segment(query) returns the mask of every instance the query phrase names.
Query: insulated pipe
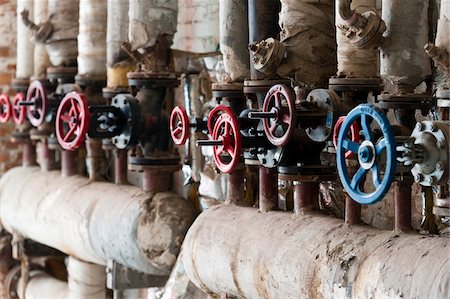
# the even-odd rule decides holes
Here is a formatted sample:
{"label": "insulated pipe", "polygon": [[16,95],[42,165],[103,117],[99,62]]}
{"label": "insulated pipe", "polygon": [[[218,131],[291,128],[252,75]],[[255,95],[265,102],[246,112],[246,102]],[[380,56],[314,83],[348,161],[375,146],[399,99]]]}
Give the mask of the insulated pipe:
{"label": "insulated pipe", "polygon": [[79,24],[78,47],[78,73],[77,78],[83,79],[84,78],[91,80],[106,80],[106,36],[107,14],[107,0],[85,0],[80,1],[79,12]]}
{"label": "insulated pipe", "polygon": [[[61,281],[40,270],[30,271],[30,278],[26,287],[25,294],[26,299],[51,298],[62,298],[75,299],[79,298],[88,299],[95,299],[106,298],[106,274],[105,267],[81,261],[73,257],[69,256],[67,260],[68,283]],[[18,294],[22,294],[22,278],[18,285]]]}
{"label": "insulated pipe", "polygon": [[43,173],[37,168],[19,168],[9,170],[0,180],[0,220],[5,229],[10,232],[49,246],[81,260],[106,266],[108,258],[130,268],[156,275],[167,275],[174,264],[184,236],[195,215],[186,201],[173,193],[146,194],[137,187],[100,182],[92,182],[80,176],[62,177],[59,171]]}
{"label": "insulated pipe", "polygon": [[[34,56],[34,45],[29,37],[29,33],[28,29],[25,24],[22,20],[22,18],[18,17],[17,20],[17,45],[16,78],[19,79],[27,80],[33,75],[34,71],[34,64],[33,60]],[[33,0],[17,0],[17,16],[21,15],[24,10],[28,10],[29,14],[33,15]]]}
{"label": "insulated pipe", "polygon": [[[50,64],[49,58],[44,44],[40,43],[36,43],[34,47],[34,71],[33,80],[42,80],[46,79],[46,71]],[[48,0],[34,0],[34,24],[40,24],[46,22],[48,19],[48,13],[47,15],[48,8]]]}
{"label": "insulated pipe", "polygon": [[220,0],[220,49],[222,53],[227,80],[231,82],[242,81],[249,76],[249,57],[247,49],[248,45],[248,18],[248,2],[240,0]]}
{"label": "insulated pipe", "polygon": [[[249,43],[257,42],[269,38],[269,37],[276,38],[279,33],[280,29],[278,25],[278,16],[277,14],[280,10],[280,0],[248,0],[248,17],[249,39]],[[251,79],[254,80],[263,79],[265,75],[257,71],[251,63],[250,68]]]}
{"label": "insulated pipe", "polygon": [[381,64],[380,71],[382,76],[390,83],[394,85],[396,91],[409,93],[427,77],[431,75],[431,70],[430,61],[423,48],[428,41],[428,1],[418,0],[411,0],[407,1],[399,0],[382,0],[382,19],[385,21],[387,29],[387,36],[385,42],[381,48]]}
{"label": "insulated pipe", "polygon": [[72,66],[76,65],[78,53],[77,42],[77,38],[79,30],[79,25],[78,21],[79,17],[79,0],[60,0],[56,1],[52,0],[48,2],[48,16],[51,16],[51,22],[53,29],[51,36],[46,42],[46,48],[52,65],[56,67]]}
{"label": "insulated pipe", "polygon": [[294,217],[286,212],[259,213],[256,209],[222,205],[213,207],[202,213],[191,227],[183,245],[183,261],[186,272],[193,283],[200,288],[210,294],[226,293],[237,298],[389,298],[393,297],[416,298],[449,298],[450,260],[447,253],[450,245],[450,238],[409,234],[396,234],[390,231],[381,231],[369,227],[357,226],[348,227],[341,220],[322,215],[302,215]]}
{"label": "insulated pipe", "polygon": [[[347,39],[344,31],[340,29],[340,26],[346,26],[343,15],[349,18],[353,15],[352,9],[350,9],[350,2],[353,8],[359,13],[364,13],[372,8],[376,7],[376,0],[336,0],[336,6],[339,6],[339,11],[336,11],[336,31],[337,53],[337,58],[338,68],[337,75],[358,78],[362,77],[373,78],[379,76],[379,60],[378,49],[371,49],[367,50],[355,48]],[[350,12],[350,17],[347,16]]]}

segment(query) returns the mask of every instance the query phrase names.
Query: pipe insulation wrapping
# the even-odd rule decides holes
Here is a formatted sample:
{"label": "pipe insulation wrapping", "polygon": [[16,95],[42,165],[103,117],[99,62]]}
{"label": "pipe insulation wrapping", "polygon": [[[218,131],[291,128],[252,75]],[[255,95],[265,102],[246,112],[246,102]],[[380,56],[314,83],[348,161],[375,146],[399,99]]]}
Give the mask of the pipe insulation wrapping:
{"label": "pipe insulation wrapping", "polygon": [[[23,79],[29,79],[34,73],[34,64],[33,60],[34,56],[34,45],[31,40],[29,30],[25,25],[21,18],[19,17],[17,19],[17,45],[16,52],[17,50],[16,73],[16,78]],[[17,0],[17,15],[20,16],[24,10],[28,10],[30,15],[33,15],[33,8],[34,8],[32,0]]]}
{"label": "pipe insulation wrapping", "polygon": [[48,15],[53,26],[53,32],[50,38],[46,42],[46,48],[52,65],[56,67],[69,66],[76,66],[78,53],[77,40],[79,29],[79,0],[52,0],[48,2]]}
{"label": "pipe insulation wrapping", "polygon": [[424,46],[428,41],[428,1],[418,0],[411,0],[407,1],[397,0],[382,0],[382,18],[385,22],[387,28],[385,41],[381,49],[380,73],[388,82],[398,86],[403,85],[408,86],[413,88],[420,84],[426,77],[431,75],[431,68],[430,61],[424,50]]}
{"label": "pipe insulation wrapping", "polygon": [[[41,43],[36,43],[34,50],[34,74],[33,79],[46,79],[46,71],[49,66],[51,66],[47,51],[45,45]],[[46,22],[48,19],[48,0],[38,0],[34,2],[34,23],[39,24]]]}
{"label": "pipe insulation wrapping", "polygon": [[[336,30],[337,52],[337,62],[338,68],[337,75],[344,77],[355,77],[359,78],[364,77],[371,78],[379,76],[379,54],[378,49],[371,49],[367,50],[355,48],[347,39],[345,35],[345,31],[340,29],[342,27],[346,25],[339,12],[339,10],[336,10]],[[376,0],[353,0],[350,7],[361,14],[372,9],[376,9]],[[341,0],[336,0],[336,6],[337,8]]]}
{"label": "pipe insulation wrapping", "polygon": [[348,226],[341,220],[320,214],[298,215],[286,212],[276,212],[260,213],[256,209],[222,205],[210,208],[201,214],[190,228],[183,245],[183,262],[189,278],[199,287],[210,294],[226,293],[237,298],[425,298],[450,298],[450,258],[448,253],[450,238],[401,233],[397,234],[391,231],[382,231],[366,226]]}
{"label": "pipe insulation wrapping", "polygon": [[78,76],[82,76],[91,79],[106,80],[106,40],[107,18],[107,0],[80,0],[79,15],[78,55]]}
{"label": "pipe insulation wrapping", "polygon": [[281,10],[279,14],[279,24],[281,29],[280,36],[280,40],[284,45],[286,50],[287,56],[284,63],[278,68],[278,74],[283,77],[293,77],[297,82],[312,88],[315,87],[326,86],[329,78],[336,73],[336,52],[334,10],[334,0],[319,1],[303,0],[281,0]]}
{"label": "pipe insulation wrapping", "polygon": [[155,45],[159,36],[164,35],[169,43],[170,45],[173,41],[173,35],[175,34],[177,25],[178,1],[176,0],[135,0],[130,1],[129,10],[129,40],[132,50],[149,48]]}
{"label": "pipe insulation wrapping", "polygon": [[450,60],[449,54],[450,52],[450,0],[441,0],[440,10],[440,14],[437,27],[437,32],[436,36],[435,45],[439,48],[446,51],[442,53],[446,57],[442,57],[443,63],[439,64],[437,70],[438,76],[435,77],[435,82],[438,86],[442,86],[446,88],[450,87],[450,69],[448,65]]}
{"label": "pipe insulation wrapping", "polygon": [[37,168],[18,168],[9,171],[0,179],[0,221],[7,231],[39,242],[85,261],[106,266],[108,258],[130,268],[156,275],[167,275],[174,264],[186,231],[194,219],[194,214],[187,201],[172,193],[149,194],[134,186],[116,185],[104,182],[91,182],[84,177],[74,176],[63,178],[59,171],[42,172]]}
{"label": "pipe insulation wrapping", "polygon": [[219,1],[215,0],[178,0],[179,4],[177,32],[174,37],[174,43],[172,48],[187,51],[198,53],[212,52],[216,51],[219,43]]}
{"label": "pipe insulation wrapping", "polygon": [[68,298],[68,284],[65,282],[57,279],[45,272],[40,270],[34,270],[29,273],[29,280],[26,287],[25,294],[25,298],[22,298],[23,291],[22,284],[23,279],[20,279],[18,285],[17,289],[17,293],[20,299],[31,299],[54,298]]}
{"label": "pipe insulation wrapping", "polygon": [[227,81],[231,82],[242,81],[249,76],[249,57],[247,48],[249,43],[248,38],[248,25],[248,1],[232,0],[220,0],[220,49],[222,53],[226,75],[227,75]]}

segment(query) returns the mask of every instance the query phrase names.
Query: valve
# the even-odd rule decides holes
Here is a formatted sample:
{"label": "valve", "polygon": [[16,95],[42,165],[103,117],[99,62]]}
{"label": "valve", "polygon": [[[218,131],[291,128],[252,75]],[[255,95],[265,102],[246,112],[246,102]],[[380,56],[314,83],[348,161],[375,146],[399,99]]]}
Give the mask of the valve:
{"label": "valve", "polygon": [[248,117],[255,119],[263,119],[263,125],[264,131],[269,141],[276,146],[285,146],[290,140],[296,124],[296,118],[297,114],[295,104],[295,96],[291,90],[286,86],[282,84],[278,84],[271,87],[267,93],[263,103],[262,112],[251,112]]}
{"label": "valve", "polygon": [[171,136],[175,144],[180,145],[184,145],[189,137],[189,118],[185,109],[180,106],[176,106],[172,111],[170,118],[170,130]]}
{"label": "valve", "polygon": [[[394,178],[396,169],[396,140],[392,129],[387,118],[380,109],[370,104],[362,104],[350,111],[342,125],[338,135],[337,152],[337,166],[340,179],[346,191],[352,199],[361,204],[373,204],[381,200],[388,190]],[[357,160],[359,167],[352,177],[347,168],[345,154],[349,151],[357,155]],[[353,141],[347,137],[351,132],[351,127],[355,121],[359,121],[362,129],[361,134],[363,138],[359,141]],[[372,180],[375,190],[372,192],[367,193],[362,190],[362,186],[369,171],[372,173]],[[371,125],[374,120],[380,130],[374,130]]]}
{"label": "valve", "polygon": [[26,100],[19,103],[19,105],[26,106],[27,108],[27,112],[28,118],[30,122],[34,127],[38,127],[44,122],[45,116],[48,111],[48,101],[46,92],[41,82],[37,81],[33,81],[28,88],[26,96]]}
{"label": "valve", "polygon": [[83,94],[75,92],[70,92],[63,98],[57,111],[56,120],[56,133],[57,139],[62,148],[66,150],[76,150],[83,142],[88,129],[89,121],[89,112],[86,99]]}
{"label": "valve", "polygon": [[11,104],[9,98],[9,96],[5,94],[1,94],[0,97],[0,123],[6,123],[10,120],[12,112],[11,110],[12,110]]}
{"label": "valve", "polygon": [[13,119],[16,125],[20,125],[24,123],[25,122],[26,106],[25,106],[21,104],[25,101],[25,97],[23,93],[17,93],[13,99],[12,112]]}
{"label": "valve", "polygon": [[[350,128],[346,137],[347,138],[351,141],[354,142],[359,143],[360,139],[360,130],[358,125],[357,122],[353,122]],[[344,122],[346,118],[345,116],[340,116],[342,117],[339,117],[334,127],[333,138],[333,144],[337,149],[338,140],[338,136],[343,123]],[[345,157],[346,159],[355,158],[356,156],[352,151],[348,150],[345,153]]]}
{"label": "valve", "polygon": [[234,115],[233,111],[228,107],[224,105],[218,105],[211,110],[208,116],[207,125],[208,131],[210,135],[212,135],[214,130],[214,126],[216,122],[221,115],[225,113],[232,115]]}

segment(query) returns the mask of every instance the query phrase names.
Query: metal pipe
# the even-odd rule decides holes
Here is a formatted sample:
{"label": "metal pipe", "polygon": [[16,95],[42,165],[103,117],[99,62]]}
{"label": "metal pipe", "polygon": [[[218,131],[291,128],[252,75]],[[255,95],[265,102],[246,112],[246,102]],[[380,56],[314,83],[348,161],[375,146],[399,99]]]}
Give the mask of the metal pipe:
{"label": "metal pipe", "polygon": [[349,196],[346,193],[345,198],[345,223],[351,225],[353,225],[360,224],[361,220],[361,205],[355,201]]}
{"label": "metal pipe", "polygon": [[315,182],[294,182],[293,188],[293,192],[294,212],[298,214],[302,213],[312,208],[318,201],[319,194],[320,184]]}
{"label": "metal pipe", "polygon": [[61,153],[61,173],[63,177],[67,177],[69,176],[76,175],[77,173],[77,166],[76,162],[77,152],[72,151],[62,150]]}
{"label": "metal pipe", "polygon": [[268,168],[261,166],[259,168],[259,210],[262,212],[266,212],[277,209],[278,205],[278,173],[276,168]]}
{"label": "metal pipe", "polygon": [[[278,25],[278,12],[280,11],[281,5],[279,0],[248,0],[248,16],[249,38],[249,43],[257,42],[269,38],[269,37],[276,38],[279,33],[280,29]],[[257,71],[251,63],[250,65],[250,71],[251,79],[254,80],[263,79],[265,75]]]}
{"label": "metal pipe", "polygon": [[[47,68],[51,65],[48,54],[45,48],[45,44],[39,43],[35,43],[34,52],[34,71],[33,80],[46,80],[46,72]],[[35,24],[42,24],[48,20],[48,0],[40,0],[38,1],[34,1],[34,20],[33,20]]]}
{"label": "metal pipe", "polygon": [[167,275],[174,264],[186,231],[194,219],[194,213],[187,201],[175,194],[169,192],[153,194],[145,193],[138,187],[100,182],[93,182],[81,176],[62,177],[59,171],[43,173],[37,168],[28,168],[18,167],[7,172],[0,180],[0,219],[3,226],[8,232],[19,235],[59,250],[67,254],[87,262],[105,266],[109,258],[129,268],[156,275]]}
{"label": "metal pipe", "polygon": [[406,298],[448,298],[450,291],[448,287],[448,269],[450,262],[446,253],[450,243],[450,238],[412,234],[394,234],[390,231],[383,231],[365,226],[355,226],[350,229],[341,223],[343,221],[325,215],[309,214],[292,217],[290,213],[275,211],[268,213],[259,213],[256,209],[223,205],[208,209],[199,216],[191,227],[183,244],[183,263],[190,280],[198,287],[210,294],[226,293],[240,298],[389,298],[400,294]]}
{"label": "metal pipe", "polygon": [[45,171],[50,171],[55,169],[55,151],[50,149],[46,141],[40,141],[42,142],[38,142],[39,164],[40,165],[42,170]]}
{"label": "metal pipe", "polygon": [[395,220],[394,229],[400,231],[407,231],[412,230],[412,226],[411,221],[412,217],[411,206],[411,191],[412,183],[403,181],[394,181],[394,188]]}
{"label": "metal pipe", "polygon": [[[16,79],[29,80],[33,74],[34,70],[34,65],[33,61],[34,55],[34,45],[30,39],[28,32],[28,28],[22,20],[22,18],[18,17],[17,20],[17,44],[16,51],[17,49],[16,72]],[[28,11],[29,15],[33,16],[33,0],[17,0],[17,16],[19,16],[25,11]]]}
{"label": "metal pipe", "polygon": [[338,10],[341,18],[346,21],[351,19],[354,13],[354,12],[351,8],[351,6],[352,0],[338,0],[339,3]]}
{"label": "metal pipe", "polygon": [[127,150],[120,150],[116,149],[118,150],[114,150],[114,172],[115,170],[114,180],[115,184],[128,184],[128,180],[127,176],[128,172],[127,167]]}
{"label": "metal pipe", "polygon": [[23,150],[22,157],[22,166],[28,167],[37,165],[36,158],[36,148],[34,144],[30,141],[26,141],[22,143],[22,152]]}
{"label": "metal pipe", "polygon": [[97,138],[86,138],[87,161],[87,168],[89,177],[91,181],[100,181],[104,180],[103,173],[103,162],[104,156],[102,146],[102,140]]}
{"label": "metal pipe", "polygon": [[166,171],[160,167],[155,167],[155,169],[147,169],[143,171],[142,186],[143,191],[148,192],[162,192],[167,191],[171,189],[173,170],[172,172]]}
{"label": "metal pipe", "polygon": [[232,204],[239,205],[246,205],[244,194],[244,186],[245,168],[242,166],[238,166],[233,172],[228,175],[227,186],[227,202]]}

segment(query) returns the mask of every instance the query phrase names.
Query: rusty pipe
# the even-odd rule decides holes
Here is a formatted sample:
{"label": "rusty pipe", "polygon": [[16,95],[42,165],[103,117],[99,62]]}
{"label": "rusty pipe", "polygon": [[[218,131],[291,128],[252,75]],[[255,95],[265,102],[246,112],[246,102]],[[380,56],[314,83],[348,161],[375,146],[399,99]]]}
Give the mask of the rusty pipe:
{"label": "rusty pipe", "polygon": [[92,138],[87,138],[86,142],[87,158],[87,163],[88,175],[91,181],[100,181],[104,180],[103,173],[102,175],[103,167],[103,158],[104,158],[102,146],[102,140],[97,138],[96,139]]}
{"label": "rusty pipe", "polygon": [[39,163],[43,171],[51,171],[55,169],[55,151],[50,149],[46,141],[40,141],[42,142],[38,142]]}
{"label": "rusty pipe", "polygon": [[154,169],[147,169],[143,171],[142,186],[143,191],[148,192],[162,192],[167,191],[171,189],[172,177],[172,172],[167,172],[160,168],[156,168]]}
{"label": "rusty pipe", "polygon": [[412,230],[412,226],[411,222],[412,218],[411,203],[411,191],[412,183],[404,181],[394,181],[394,200],[395,218],[394,229],[400,231],[407,231]]}
{"label": "rusty pipe", "polygon": [[360,224],[361,220],[361,205],[355,201],[347,194],[345,194],[345,223],[349,225],[353,225]]}
{"label": "rusty pipe", "polygon": [[293,190],[294,212],[297,214],[302,213],[312,208],[317,201],[318,203],[319,191],[320,186],[319,183],[313,182],[294,182]]}
{"label": "rusty pipe", "polygon": [[351,8],[351,6],[352,0],[339,0],[339,5],[338,7],[339,13],[341,17],[344,21],[347,21],[354,17],[354,12]]}
{"label": "rusty pipe", "polygon": [[76,162],[77,152],[72,151],[62,150],[61,153],[61,173],[63,177],[66,177],[71,176],[77,174],[77,166]]}
{"label": "rusty pipe", "polygon": [[239,165],[233,172],[228,175],[227,186],[227,203],[238,205],[247,205],[244,197],[244,186],[245,168]]}
{"label": "rusty pipe", "polygon": [[261,166],[259,168],[259,210],[262,212],[266,212],[277,209],[278,205],[278,174],[276,168],[268,168]]}
{"label": "rusty pipe", "polygon": [[114,172],[115,170],[114,180],[115,184],[128,184],[127,171],[127,150],[121,150],[118,149],[114,150]]}
{"label": "rusty pipe", "polygon": [[389,298],[401,295],[406,298],[449,298],[450,291],[448,287],[450,260],[446,253],[450,245],[450,239],[446,237],[427,236],[416,234],[396,234],[391,231],[383,231],[365,226],[354,226],[350,228],[342,224],[342,220],[319,214],[309,214],[292,217],[290,213],[277,211],[269,213],[260,213],[255,209],[222,205],[213,207],[202,213],[191,227],[183,245],[183,263],[190,280],[198,287],[210,294],[226,293],[237,298]]}
{"label": "rusty pipe", "polygon": [[35,166],[37,165],[36,160],[36,148],[34,144],[30,141],[27,141],[22,143],[22,152],[23,150],[22,157],[22,165],[26,167]]}

